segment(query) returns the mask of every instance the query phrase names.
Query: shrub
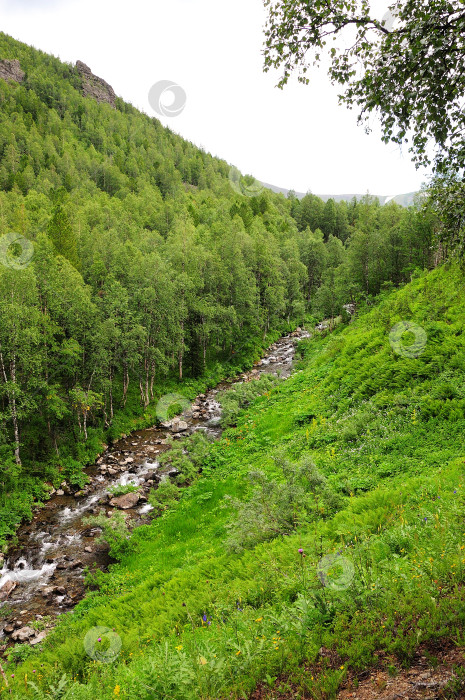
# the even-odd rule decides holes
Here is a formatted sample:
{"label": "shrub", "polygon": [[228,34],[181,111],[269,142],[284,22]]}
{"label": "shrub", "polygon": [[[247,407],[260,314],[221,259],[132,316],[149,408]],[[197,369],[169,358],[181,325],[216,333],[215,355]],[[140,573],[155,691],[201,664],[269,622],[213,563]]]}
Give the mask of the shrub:
{"label": "shrub", "polygon": [[123,558],[127,553],[133,549],[129,541],[130,536],[125,514],[117,511],[109,517],[102,513],[96,516],[92,516],[83,520],[84,525],[96,526],[102,529],[102,533],[96,542],[105,542],[109,547],[109,553],[114,559],[119,560]]}
{"label": "shrub", "polygon": [[226,526],[229,531],[229,536],[226,541],[227,547],[236,552],[282,535],[288,535],[298,527],[312,521],[316,515],[327,514],[338,506],[338,498],[328,487],[325,479],[316,469],[312,460],[308,456],[296,464],[277,456],[274,460],[282,473],[282,477],[279,481],[266,475],[261,471],[251,471],[248,476],[255,485],[249,500],[243,501],[226,496],[232,507],[236,509],[237,515],[234,521]]}
{"label": "shrub", "polygon": [[155,517],[170,509],[180,498],[181,494],[178,487],[168,480],[161,482],[157,489],[152,490],[149,495],[149,502],[153,507],[152,515]]}
{"label": "shrub", "polygon": [[249,405],[259,396],[275,387],[280,381],[280,379],[269,374],[264,374],[258,379],[253,381],[235,385],[235,386],[219,394],[219,398],[222,408],[222,415],[221,422],[223,426],[229,426],[234,425],[241,410]]}
{"label": "shrub", "polygon": [[211,440],[201,431],[197,431],[182,441],[169,441],[171,449],[161,455],[159,459],[161,464],[170,464],[177,469],[179,473],[177,479],[178,483],[192,482],[196,477],[202,465],[210,450]]}
{"label": "shrub", "polygon": [[128,484],[124,485],[123,484],[119,484],[114,486],[110,486],[108,490],[111,495],[116,497],[120,496],[137,491],[137,487],[132,484]]}

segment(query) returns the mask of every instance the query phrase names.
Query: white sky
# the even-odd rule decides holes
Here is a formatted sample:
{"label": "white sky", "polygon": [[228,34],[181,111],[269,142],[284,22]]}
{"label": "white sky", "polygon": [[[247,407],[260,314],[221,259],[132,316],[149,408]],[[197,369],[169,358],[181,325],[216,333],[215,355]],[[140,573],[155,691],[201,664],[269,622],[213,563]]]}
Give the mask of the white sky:
{"label": "white sky", "polygon": [[72,63],[79,59],[112,85],[117,94],[152,116],[157,116],[148,103],[148,91],[159,80],[172,80],[185,90],[187,97],[185,109],[176,117],[159,117],[162,122],[176,132],[262,181],[304,192],[340,194],[369,192],[381,195],[393,195],[418,189],[428,174],[425,170],[416,171],[405,148],[404,156],[397,146],[382,144],[376,122],[369,136],[356,123],[356,113],[338,105],[337,94],[323,70],[315,71],[310,86],[299,84],[295,78],[283,91],[274,87],[279,77],[277,73],[263,73],[262,43],[265,14],[261,0],[135,0],[128,3],[121,0],[0,0],[1,29],[15,38]]}

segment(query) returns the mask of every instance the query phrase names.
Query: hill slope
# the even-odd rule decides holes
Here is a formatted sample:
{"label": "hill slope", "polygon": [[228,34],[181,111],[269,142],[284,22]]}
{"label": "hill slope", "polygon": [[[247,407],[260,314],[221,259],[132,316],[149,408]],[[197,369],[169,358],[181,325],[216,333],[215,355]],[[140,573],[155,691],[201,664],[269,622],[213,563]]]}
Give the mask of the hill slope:
{"label": "hill slope", "polygon": [[[416,279],[401,290],[389,294],[377,307],[325,338],[316,337],[301,343],[301,370],[243,410],[204,462],[203,474],[163,516],[132,534],[130,553],[106,575],[98,576],[99,588],[62,620],[43,648],[15,671],[12,698],[34,697],[30,682],[36,668],[43,688],[66,673],[64,698],[192,698],[247,697],[261,681],[263,697],[290,697],[291,690],[301,697],[333,698],[349,674],[353,686],[373,666],[390,671],[410,663],[418,647],[434,663],[434,649],[451,642],[463,649],[465,565],[463,523],[465,503],[464,458],[465,411],[464,278],[460,269],[443,267]],[[121,651],[113,663],[92,662],[82,645],[87,631],[96,626],[112,627],[121,640]],[[393,349],[388,338],[393,325],[405,319],[418,325],[426,335],[414,329],[419,345],[412,351],[402,349],[411,339]],[[234,501],[223,509],[224,495],[250,499],[248,507]],[[446,697],[462,697],[460,674]]]}
{"label": "hill slope", "polygon": [[359,203],[326,203],[312,196],[290,200],[266,190],[260,193],[231,166],[195,147],[123,101],[81,61],[73,67],[0,33],[0,336],[0,546],[2,550],[21,522],[62,483],[77,491],[86,486],[82,466],[93,461],[104,444],[136,427],[154,423],[159,396],[178,390],[189,398],[229,373],[232,367],[249,363],[276,332],[302,323],[307,316],[337,316],[348,302],[357,303],[376,296],[386,283],[398,285],[408,280],[413,270],[433,265],[432,222],[413,210],[405,210],[393,203],[383,207],[367,198]]}

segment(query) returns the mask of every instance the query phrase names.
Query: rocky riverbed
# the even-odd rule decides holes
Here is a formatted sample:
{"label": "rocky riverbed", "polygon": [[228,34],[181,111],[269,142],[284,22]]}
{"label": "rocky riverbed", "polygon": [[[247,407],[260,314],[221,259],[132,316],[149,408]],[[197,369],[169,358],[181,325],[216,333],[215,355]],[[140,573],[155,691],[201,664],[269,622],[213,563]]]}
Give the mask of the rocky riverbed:
{"label": "rocky riverbed", "polygon": [[[215,388],[199,396],[178,418],[125,436],[106,450],[93,465],[86,469],[89,481],[83,489],[73,489],[65,482],[55,491],[46,505],[38,511],[30,522],[19,527],[17,544],[11,547],[0,571],[0,650],[4,650],[13,643],[24,642],[34,645],[42,641],[58,615],[70,610],[85,595],[84,570],[98,567],[104,571],[111,562],[107,546],[95,542],[101,530],[85,523],[85,518],[93,514],[104,513],[109,517],[116,509],[125,512],[133,527],[148,521],[151,508],[148,502],[148,492],[162,480],[175,476],[175,471],[169,465],[161,466],[157,459],[161,452],[169,449],[168,438],[178,439],[197,430],[204,430],[216,438],[220,435],[221,408],[217,394],[235,383],[250,381],[265,373],[273,373],[287,379],[292,370],[297,341],[309,334],[299,328],[293,333],[280,339],[270,347],[264,357],[249,371],[239,376],[232,382],[222,382]],[[115,486],[133,485],[137,490],[120,496],[113,495],[111,491]]]}

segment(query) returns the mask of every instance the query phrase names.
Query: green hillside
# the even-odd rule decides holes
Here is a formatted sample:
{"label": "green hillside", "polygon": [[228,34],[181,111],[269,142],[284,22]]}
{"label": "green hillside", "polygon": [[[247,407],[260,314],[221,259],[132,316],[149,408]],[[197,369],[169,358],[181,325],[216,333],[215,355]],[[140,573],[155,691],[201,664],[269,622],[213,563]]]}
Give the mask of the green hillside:
{"label": "green hillside", "polygon": [[[402,289],[386,296],[375,308],[324,338],[316,335],[300,344],[300,367],[292,377],[256,400],[212,448],[200,477],[163,516],[133,532],[130,552],[108,573],[97,576],[100,587],[62,619],[39,653],[32,650],[25,664],[7,669],[14,697],[115,698],[193,698],[248,697],[259,681],[270,688],[268,697],[296,697],[333,698],[345,678],[374,667],[407,668],[419,646],[424,653],[451,642],[464,647],[464,508],[465,348],[463,338],[465,302],[463,273],[455,266],[447,266],[419,276]],[[123,644],[113,663],[92,662],[82,645],[86,634],[94,626],[113,628]],[[399,321],[412,321],[419,344],[411,358],[412,337],[391,348],[389,332]],[[44,690],[62,678],[63,694],[45,695],[32,689],[31,678]],[[460,685],[446,697],[460,697]],[[226,499],[247,499],[248,506]]]}
{"label": "green hillside", "polygon": [[211,156],[117,97],[112,105],[83,96],[86,78],[78,69],[0,33],[0,73],[19,60],[18,80],[0,79],[0,503],[0,543],[3,549],[22,521],[64,480],[77,490],[87,481],[81,467],[95,459],[103,444],[135,428],[154,424],[158,397],[175,389],[190,398],[239,368],[250,364],[278,333],[312,318],[336,317],[345,304],[371,304],[383,288],[408,282],[413,271],[434,265],[433,217],[395,204],[382,207],[370,198],[350,203],[319,200],[311,194],[300,201],[250,187],[253,178],[241,176],[224,161]]}

